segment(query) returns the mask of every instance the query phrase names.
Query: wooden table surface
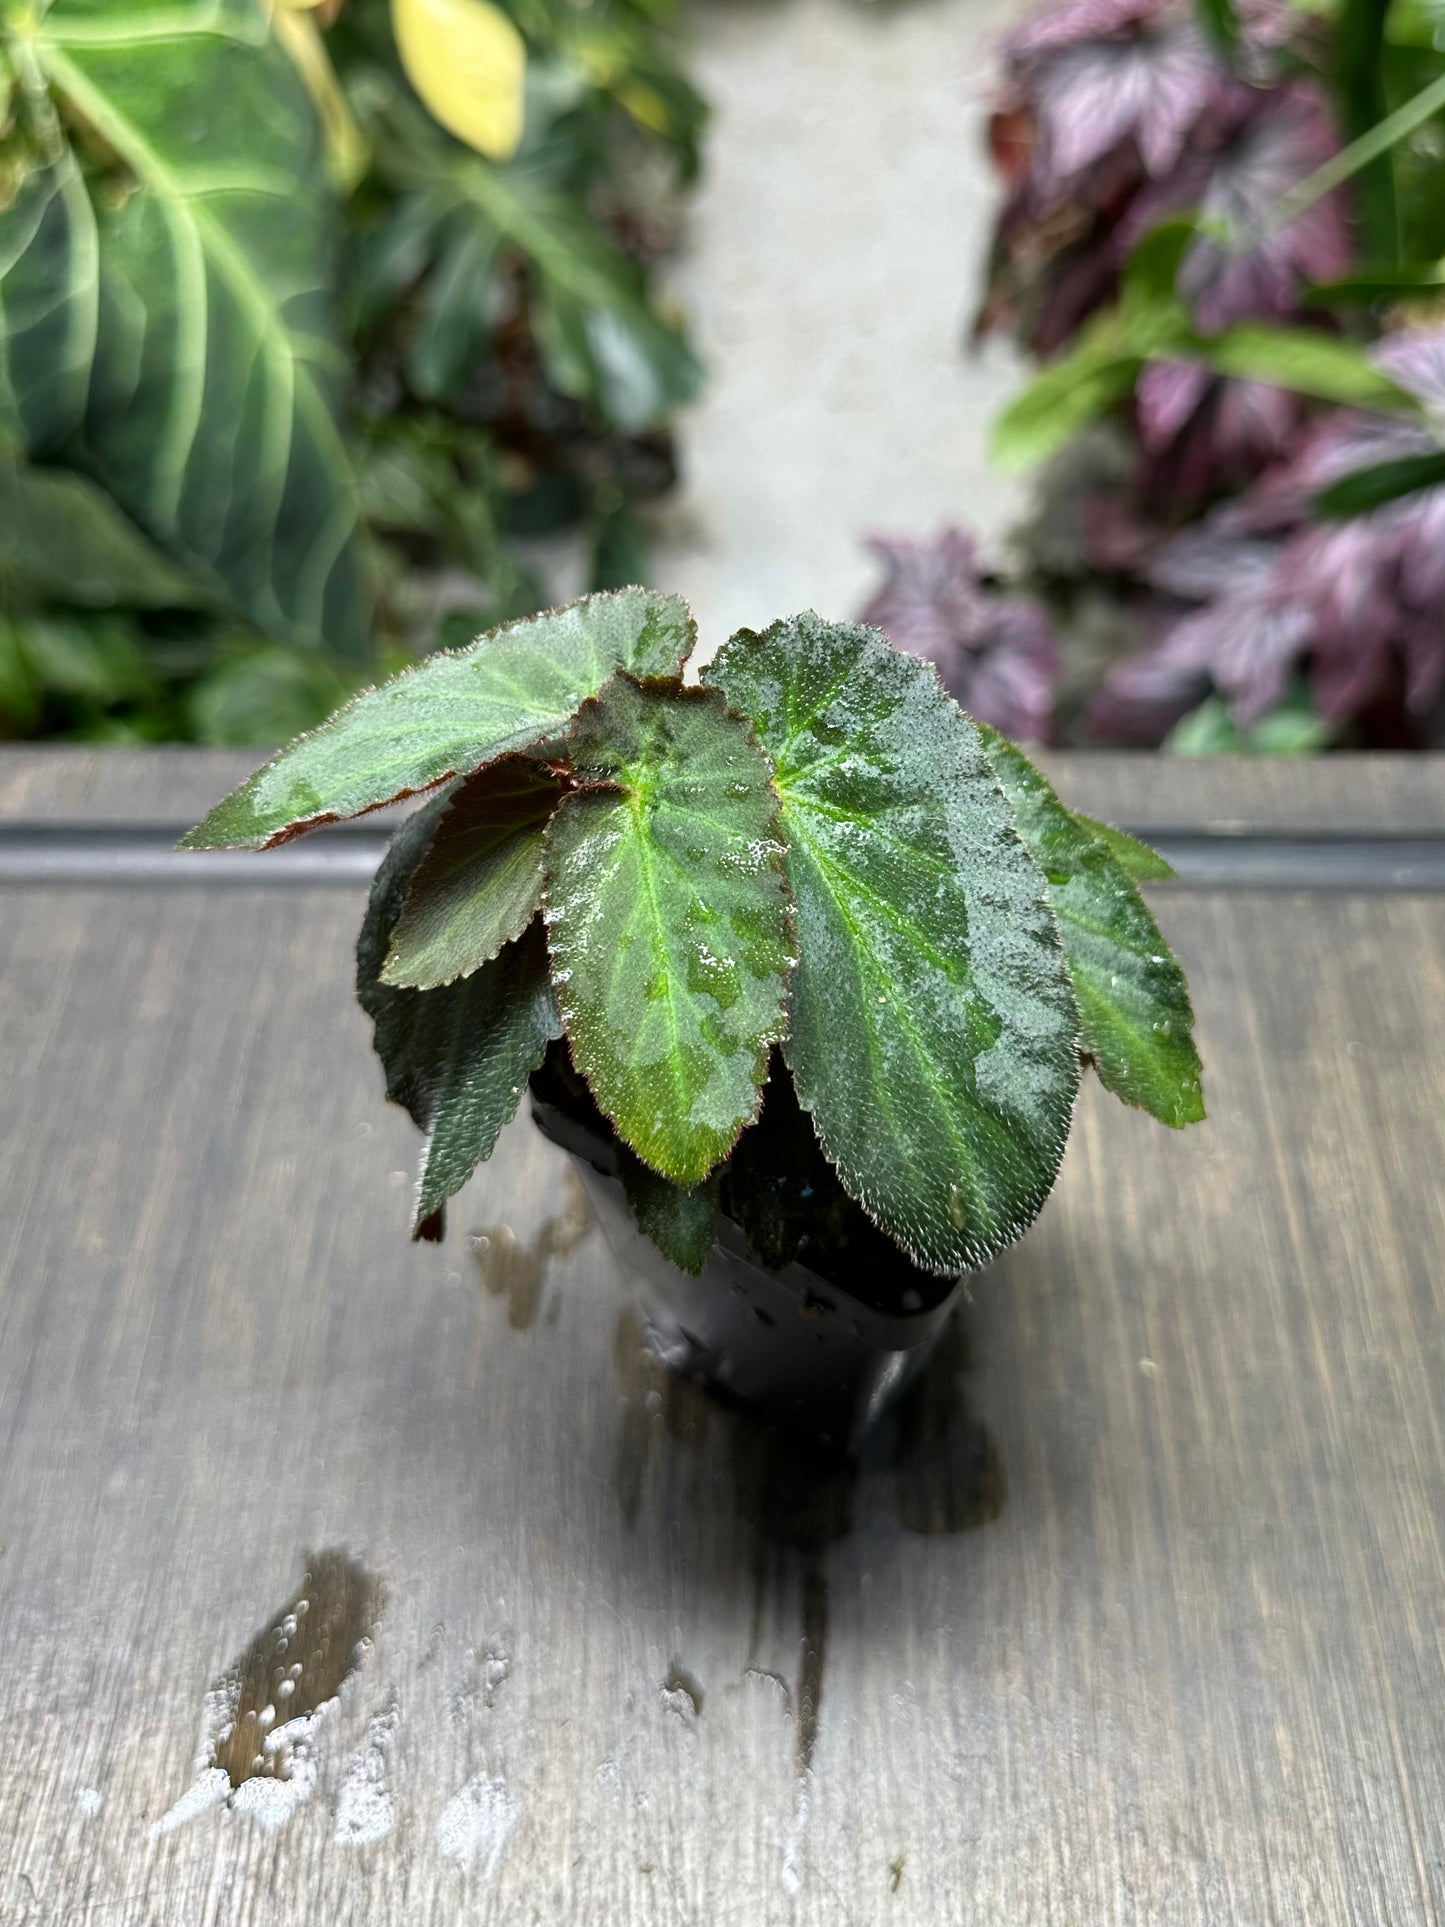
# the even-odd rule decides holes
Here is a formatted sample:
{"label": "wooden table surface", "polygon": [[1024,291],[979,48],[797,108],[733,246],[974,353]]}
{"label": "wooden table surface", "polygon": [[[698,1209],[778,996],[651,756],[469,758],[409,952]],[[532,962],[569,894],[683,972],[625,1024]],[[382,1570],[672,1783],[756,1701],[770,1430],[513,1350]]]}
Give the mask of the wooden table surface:
{"label": "wooden table surface", "polygon": [[[1195,986],[1211,1121],[1176,1136],[1087,1087],[1059,1185],[1038,1226],[986,1274],[917,1402],[851,1478],[810,1479],[784,1447],[648,1365],[614,1265],[580,1207],[566,1161],[520,1120],[458,1202],[444,1247],[406,1242],[415,1134],[388,1108],[348,982],[374,828],[324,837],[333,870],[236,857],[232,874],[186,872],[160,846],[247,767],[212,753],[0,752],[0,1921],[167,1927],[469,1921],[566,1927],[1129,1926],[1146,1923],[1439,1923],[1445,1899],[1445,762],[1341,760],[1295,766],[1054,758],[1072,802],[1178,838],[1186,879],[1152,896]],[[249,1776],[267,1690],[281,1713],[323,1701],[310,1732]],[[218,1739],[213,1686],[234,1669],[253,1740]]]}

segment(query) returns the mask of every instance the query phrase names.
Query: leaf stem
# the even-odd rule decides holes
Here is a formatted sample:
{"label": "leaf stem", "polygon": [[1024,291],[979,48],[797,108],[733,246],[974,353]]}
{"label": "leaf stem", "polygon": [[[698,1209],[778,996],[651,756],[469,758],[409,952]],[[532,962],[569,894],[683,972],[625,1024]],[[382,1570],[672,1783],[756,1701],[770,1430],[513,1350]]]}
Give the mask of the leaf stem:
{"label": "leaf stem", "polygon": [[1280,199],[1273,214],[1241,248],[1243,252],[1278,233],[1324,197],[1384,153],[1445,107],[1445,75],[1441,75],[1382,121],[1325,162]]}

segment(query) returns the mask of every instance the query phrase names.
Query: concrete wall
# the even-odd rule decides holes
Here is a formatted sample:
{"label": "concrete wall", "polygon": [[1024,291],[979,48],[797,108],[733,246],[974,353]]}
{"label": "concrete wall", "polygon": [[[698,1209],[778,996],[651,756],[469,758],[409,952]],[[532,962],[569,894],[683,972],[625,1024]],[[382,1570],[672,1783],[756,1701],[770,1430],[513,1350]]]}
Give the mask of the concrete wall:
{"label": "concrete wall", "polygon": [[682,423],[683,487],[662,512],[654,568],[659,585],[690,596],[710,650],[732,630],[811,606],[832,617],[853,615],[876,575],[860,541],[870,529],[923,533],[952,518],[994,537],[1017,515],[1022,490],[991,472],[984,457],[988,421],[1019,379],[1014,357],[997,346],[974,358],[962,342],[977,291],[995,193],[984,158],[983,127],[994,40],[1019,3],[1008,0],[774,0],[765,5],[699,0],[693,71],[714,108],[703,181],[673,280],[710,368],[706,395]]}

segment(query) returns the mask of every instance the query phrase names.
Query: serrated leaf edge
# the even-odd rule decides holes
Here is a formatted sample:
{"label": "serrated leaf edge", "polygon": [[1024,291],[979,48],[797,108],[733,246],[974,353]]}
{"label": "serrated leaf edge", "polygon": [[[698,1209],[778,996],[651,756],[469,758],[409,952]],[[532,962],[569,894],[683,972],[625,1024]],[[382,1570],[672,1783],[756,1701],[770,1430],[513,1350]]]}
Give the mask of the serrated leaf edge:
{"label": "serrated leaf edge", "polygon": [[[390,677],[359,690],[312,730],[301,732],[276,751],[220,802],[227,802],[297,748],[325,732],[366,697],[401,682],[437,660],[462,658],[478,650],[481,645],[548,616],[560,615],[582,603],[608,601],[639,592],[683,604],[692,638],[679,662],[678,677],[690,659],[697,637],[696,618],[685,598],[648,589],[641,585],[626,585],[620,589],[600,591],[504,623],[453,649],[433,651]],[[200,828],[219,805],[174,847],[178,853],[231,848],[259,853],[278,848],[314,830],[341,821],[352,821],[415,796],[429,794],[458,776],[474,774],[507,755],[524,755],[540,744],[558,739],[554,724],[536,735],[529,744],[517,745],[464,769],[455,766],[419,788],[402,788],[387,797],[352,813],[324,811],[292,821],[257,844],[218,843],[197,840]]]}
{"label": "serrated leaf edge", "polygon": [[[1021,836],[977,719],[965,711],[944,685],[936,662],[898,650],[875,624],[838,623],[810,609],[774,621],[762,630],[740,628],[732,633],[700,673],[706,680],[715,667],[723,666],[735,644],[745,649],[764,642],[768,635],[808,614],[830,626],[865,631],[892,653],[909,654],[911,660],[932,677],[941,699],[978,733],[987,778],[1004,805],[1004,836],[1016,844],[1039,878],[1041,904],[1053,933],[1055,946],[1065,958],[1065,977],[1075,1017],[1073,1047],[1076,1058],[1082,1063],[1082,1019],[1067,962],[1058,916],[1049,894],[1047,878]],[[917,1268],[933,1276],[954,1277],[981,1268],[1023,1235],[1037,1219],[1054,1187],[1073,1125],[1081,1080],[1075,1079],[1067,1116],[1056,1142],[1050,1141],[1049,1149],[1058,1153],[1049,1182],[1033,1211],[994,1242],[966,1247],[963,1265],[939,1265],[882,1220],[870,1198],[854,1187],[831,1147],[814,1106],[802,1089],[789,1049],[790,1036],[780,1041],[800,1109],[810,1118],[818,1145],[846,1193],[875,1225]],[[777,783],[774,764],[774,787],[779,796],[780,817],[785,793]],[[845,686],[842,682],[823,699],[822,708]],[[789,851],[792,847],[785,831],[780,840]],[[717,689],[709,679],[701,686]],[[770,752],[760,744],[771,765]],[[789,972],[790,998],[793,972]]]}
{"label": "serrated leaf edge", "polygon": [[[499,1123],[487,1151],[478,1157],[466,1177],[428,1210],[424,1210],[426,1187],[436,1132],[435,1121],[426,1129],[413,1188],[412,1227],[410,1237],[412,1242],[430,1241],[426,1227],[437,1217],[483,1164],[489,1161],[503,1132],[516,1116],[525,1094],[528,1079],[544,1060],[549,1043],[560,1037],[563,1032],[555,995],[548,976],[543,978],[549,992],[554,1021],[549,1035],[545,1036],[536,1058],[523,1073],[512,1109]],[[521,934],[525,935],[539,912],[534,914]]]}
{"label": "serrated leaf edge", "polygon": [[[1165,938],[1135,879],[1117,859],[1107,843],[1094,832],[1096,820],[1082,813],[1072,811],[1059,795],[1051,780],[1018,745],[991,726],[978,726],[986,748],[988,731],[997,736],[1025,761],[1047,788],[1055,800],[1085,837],[1091,848],[1101,854],[1105,863],[1135,900],[1157,933],[1170,959],[1178,969],[1191,1042],[1197,1060],[1200,1054],[1192,1036],[1197,1021],[1185,971]],[[1182,1130],[1192,1123],[1204,1121],[1207,1115],[1201,1082],[1199,1093],[1200,1117],[1178,1120],[1163,1118],[1146,1104],[1120,1090],[1106,1079],[1084,1036],[1084,1019],[1071,967],[1068,972],[1071,993],[1079,1019],[1079,1032],[1076,1047],[1081,1065],[1092,1066],[1105,1089],[1129,1108],[1140,1110],[1168,1128]],[[1044,878],[1049,909],[1067,959],[1067,948],[1063,945],[1059,914],[1052,901],[1052,888]],[[989,757],[990,766],[996,785],[1008,803],[1007,795]],[[1140,839],[1131,837],[1131,841],[1138,842],[1142,848],[1157,857],[1158,853]],[[1029,852],[1036,868],[1043,874],[1041,867]],[[1171,879],[1175,873],[1172,867],[1167,865]],[[1022,839],[1015,826],[1014,833],[1021,843]],[[1116,827],[1103,823],[1104,828]],[[1118,832],[1129,837],[1129,832]],[[1160,857],[1161,864],[1167,861]]]}

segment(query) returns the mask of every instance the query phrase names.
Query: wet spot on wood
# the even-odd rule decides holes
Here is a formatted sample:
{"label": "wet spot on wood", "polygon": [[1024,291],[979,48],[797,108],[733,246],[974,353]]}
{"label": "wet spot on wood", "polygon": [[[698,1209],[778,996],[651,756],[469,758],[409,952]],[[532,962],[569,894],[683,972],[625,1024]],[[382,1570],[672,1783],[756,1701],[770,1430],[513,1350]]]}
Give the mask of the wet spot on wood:
{"label": "wet spot on wood", "polygon": [[1006,1494],[1004,1468],[992,1435],[969,1411],[965,1382],[970,1363],[965,1325],[956,1317],[943,1335],[927,1367],[902,1396],[894,1421],[890,1452],[898,1517],[908,1531],[923,1534],[957,1534],[983,1526],[1000,1516]]}
{"label": "wet spot on wood", "polygon": [[474,1718],[481,1711],[491,1712],[502,1686],[511,1675],[513,1662],[510,1653],[500,1641],[494,1640],[481,1647],[467,1649],[465,1672],[450,1702],[450,1717],[454,1725],[462,1725]]}
{"label": "wet spot on wood", "polygon": [[196,1781],[157,1826],[164,1833],[223,1799],[271,1825],[279,1824],[309,1796],[317,1776],[312,1742],[317,1721],[331,1708],[363,1656],[381,1615],[385,1593],[379,1581],[343,1550],[331,1549],[307,1556],[300,1586],[213,1684],[205,1699],[205,1737]]}
{"label": "wet spot on wood", "polygon": [[624,1516],[629,1524],[635,1519],[654,1435],[658,1432],[691,1454],[702,1445],[715,1404],[704,1381],[669,1370],[648,1343],[641,1319],[630,1309],[620,1314],[614,1334],[613,1358],[623,1398],[615,1483]]}
{"label": "wet spot on wood", "polygon": [[[698,1464],[713,1425],[724,1450],[735,1514],[746,1535],[754,1585],[746,1670],[776,1680],[793,1725],[794,1762],[800,1789],[794,1828],[800,1841],[825,1705],[829,1634],[829,1557],[831,1548],[850,1534],[861,1511],[876,1517],[876,1496],[904,1531],[940,1535],[970,1531],[998,1517],[1006,1496],[1003,1466],[992,1437],[970,1410],[965,1386],[971,1363],[965,1320],[957,1314],[896,1404],[853,1458],[820,1447],[718,1394],[701,1380],[673,1373],[650,1348],[640,1316],[628,1309],[619,1318],[613,1348],[622,1401],[616,1486],[625,1518],[636,1518],[654,1449],[669,1442]],[[770,1601],[798,1614],[795,1674],[791,1680],[758,1664]],[[670,1467],[665,1489],[674,1500],[678,1489]]]}
{"label": "wet spot on wood", "polygon": [[476,1261],[484,1291],[506,1303],[509,1327],[526,1331],[535,1322],[550,1261],[571,1255],[588,1235],[592,1227],[584,1195],[572,1172],[566,1173],[567,1201],[564,1210],[547,1218],[528,1241],[521,1240],[510,1225],[485,1226],[469,1235],[468,1243]]}
{"label": "wet spot on wood", "polygon": [[801,1577],[802,1609],[799,1673],[796,1695],[795,1762],[799,1777],[811,1775],[822,1707],[827,1652],[829,1593],[826,1569],[821,1558],[815,1555],[805,1561]]}
{"label": "wet spot on wood", "polygon": [[344,1681],[353,1672],[381,1614],[382,1592],[378,1582],[345,1552],[333,1549],[309,1556],[300,1589],[257,1635],[213,1690],[220,1692],[234,1682],[235,1714],[229,1731],[216,1744],[213,1763],[225,1770],[233,1788],[258,1775],[286,1779],[291,1764],[284,1730],[291,1722],[311,1716],[337,1697]]}

